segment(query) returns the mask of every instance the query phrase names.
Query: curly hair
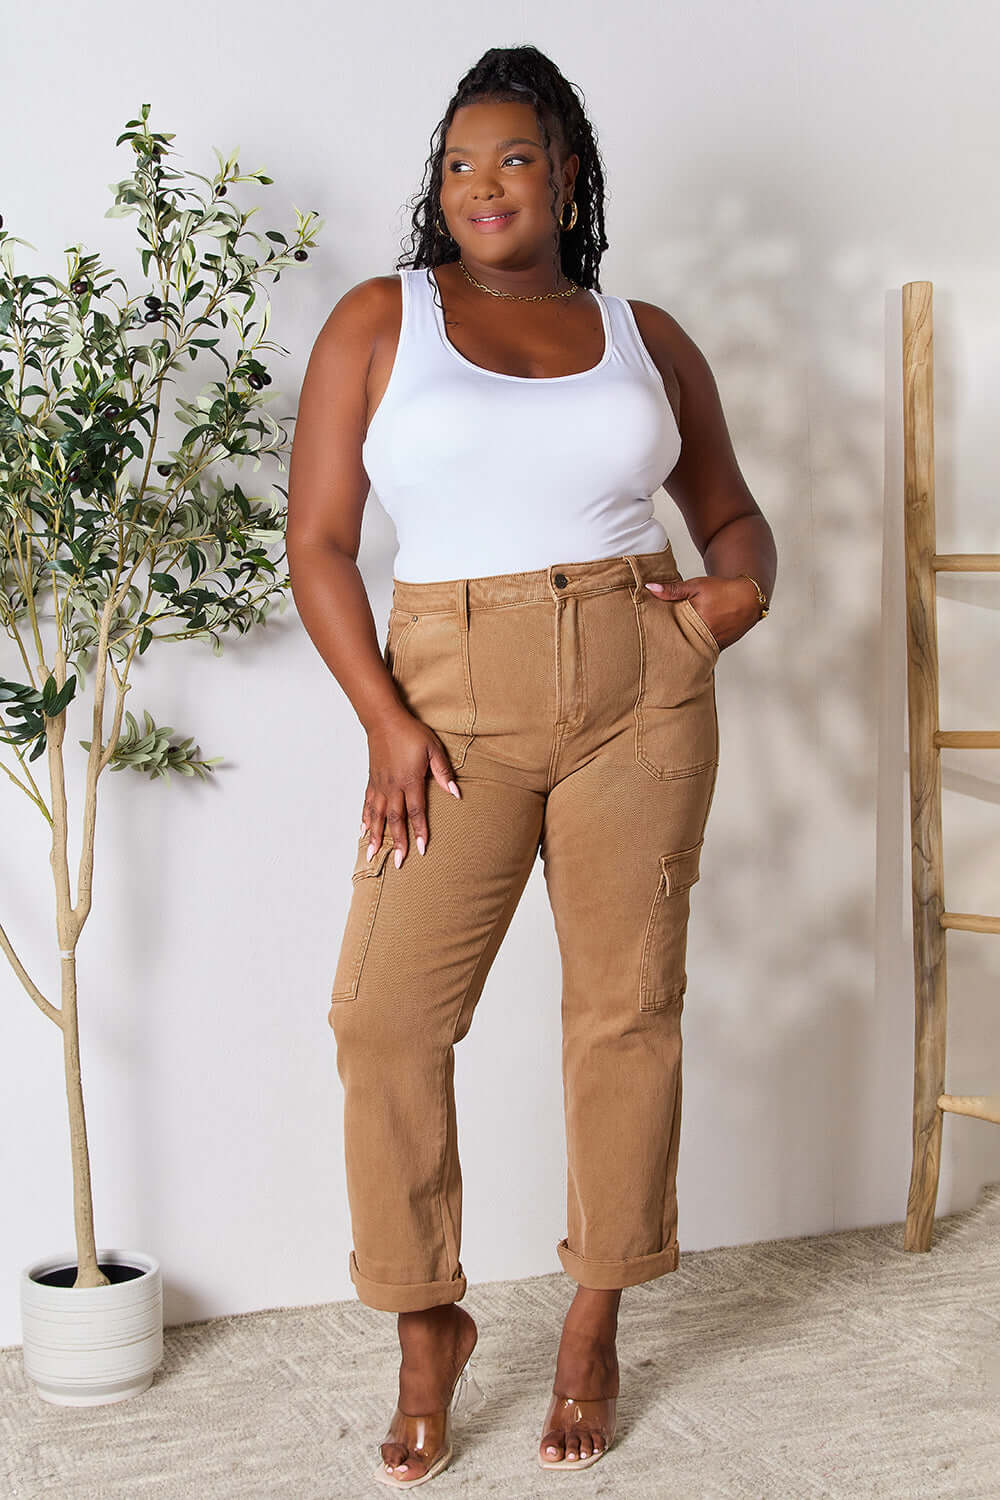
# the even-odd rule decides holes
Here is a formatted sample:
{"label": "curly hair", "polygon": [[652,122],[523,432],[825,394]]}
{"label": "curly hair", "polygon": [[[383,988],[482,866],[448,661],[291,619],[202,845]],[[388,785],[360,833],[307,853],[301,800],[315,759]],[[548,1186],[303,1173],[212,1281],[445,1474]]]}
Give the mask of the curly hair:
{"label": "curly hair", "polygon": [[580,163],[573,190],[579,216],[572,232],[554,233],[556,268],[584,288],[600,291],[599,262],[609,243],[605,235],[603,166],[594,130],[572,85],[551,59],[534,46],[527,44],[517,47],[488,49],[461,79],[443,117],[431,137],[431,152],[426,163],[422,195],[416,199],[411,216],[413,230],[409,252],[398,259],[395,269],[431,267],[460,259],[458,243],[437,228],[445,138],[457,109],[477,101],[530,103],[534,109],[542,143],[549,160],[554,227],[559,186],[554,177],[551,144],[555,135],[567,154],[577,153]]}

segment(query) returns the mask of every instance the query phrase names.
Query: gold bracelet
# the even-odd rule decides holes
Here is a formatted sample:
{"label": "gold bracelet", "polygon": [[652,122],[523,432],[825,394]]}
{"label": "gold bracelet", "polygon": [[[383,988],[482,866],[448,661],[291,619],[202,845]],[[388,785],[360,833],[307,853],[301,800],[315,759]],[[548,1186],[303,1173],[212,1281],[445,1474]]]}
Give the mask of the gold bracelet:
{"label": "gold bracelet", "polygon": [[759,584],[748,573],[742,573],[736,576],[746,577],[754,586],[756,590],[761,608],[761,614],[759,618],[763,618],[768,614],[767,599]]}

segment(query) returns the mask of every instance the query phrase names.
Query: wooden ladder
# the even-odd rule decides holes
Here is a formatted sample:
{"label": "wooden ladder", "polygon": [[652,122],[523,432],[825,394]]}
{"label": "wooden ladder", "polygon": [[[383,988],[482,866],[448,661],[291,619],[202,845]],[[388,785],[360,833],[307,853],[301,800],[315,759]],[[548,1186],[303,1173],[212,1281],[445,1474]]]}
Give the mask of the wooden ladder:
{"label": "wooden ladder", "polygon": [[937,572],[1000,572],[1000,553],[938,554],[936,550],[934,463],[932,282],[909,282],[902,287],[904,455],[904,535],[907,623],[907,664],[915,1011],[913,1154],[903,1249],[927,1251],[931,1243],[939,1178],[943,1114],[947,1111],[1000,1123],[1000,1096],[959,1095],[944,1093],[947,1025],[946,930],[951,928],[1000,935],[1000,917],[945,910],[943,884],[940,751],[943,747],[1000,748],[1000,731],[940,730],[936,581]]}

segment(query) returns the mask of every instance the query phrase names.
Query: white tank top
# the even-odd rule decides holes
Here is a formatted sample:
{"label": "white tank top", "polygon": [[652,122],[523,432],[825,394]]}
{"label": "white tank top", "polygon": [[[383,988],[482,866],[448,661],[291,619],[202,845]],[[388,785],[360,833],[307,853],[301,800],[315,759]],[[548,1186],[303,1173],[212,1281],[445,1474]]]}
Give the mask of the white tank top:
{"label": "white tank top", "polygon": [[399,542],[392,573],[399,581],[437,581],[529,570],[665,548],[668,536],[653,514],[652,495],[676,464],[681,448],[680,434],[659,373],[643,343],[627,300],[596,292],[606,343],[599,363],[582,372],[547,378],[522,377],[487,370],[466,359],[447,338],[437,285],[430,268],[401,269],[402,318],[398,346],[386,390],[371,421],[362,448],[363,463],[373,489],[395,525]]}

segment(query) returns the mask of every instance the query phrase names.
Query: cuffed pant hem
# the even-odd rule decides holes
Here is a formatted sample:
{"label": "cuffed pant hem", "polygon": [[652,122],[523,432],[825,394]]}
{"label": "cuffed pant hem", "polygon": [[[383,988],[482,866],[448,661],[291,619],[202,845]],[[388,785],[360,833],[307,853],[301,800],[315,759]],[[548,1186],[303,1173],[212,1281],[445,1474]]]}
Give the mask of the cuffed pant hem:
{"label": "cuffed pant hem", "polygon": [[397,1284],[373,1281],[360,1273],[354,1250],[349,1255],[349,1271],[360,1300],[366,1305],[379,1310],[397,1313],[415,1311],[459,1301],[467,1292],[467,1280],[460,1267],[457,1276],[451,1279],[430,1282]]}
{"label": "cuffed pant hem", "polygon": [[679,1264],[679,1245],[675,1243],[658,1252],[645,1256],[613,1261],[586,1259],[569,1250],[567,1238],[557,1244],[557,1251],[564,1270],[582,1286],[593,1289],[612,1290],[640,1284],[677,1269]]}

